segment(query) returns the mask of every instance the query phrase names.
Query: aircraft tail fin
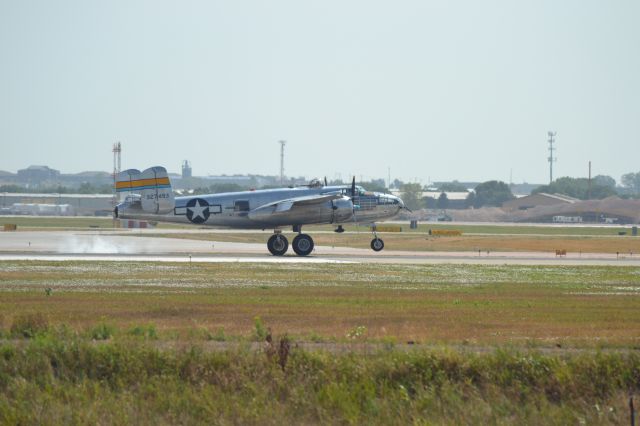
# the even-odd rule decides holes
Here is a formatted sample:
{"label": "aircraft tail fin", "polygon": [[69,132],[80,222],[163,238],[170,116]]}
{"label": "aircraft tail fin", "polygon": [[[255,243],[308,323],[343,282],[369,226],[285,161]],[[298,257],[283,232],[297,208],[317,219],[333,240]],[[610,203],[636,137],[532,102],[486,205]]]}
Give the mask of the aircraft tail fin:
{"label": "aircraft tail fin", "polygon": [[142,208],[145,212],[157,214],[164,214],[174,209],[175,205],[174,196],[166,168],[157,166],[146,169],[142,172],[136,169],[129,169],[119,173],[116,177],[116,192],[121,193],[128,193],[140,194]]}

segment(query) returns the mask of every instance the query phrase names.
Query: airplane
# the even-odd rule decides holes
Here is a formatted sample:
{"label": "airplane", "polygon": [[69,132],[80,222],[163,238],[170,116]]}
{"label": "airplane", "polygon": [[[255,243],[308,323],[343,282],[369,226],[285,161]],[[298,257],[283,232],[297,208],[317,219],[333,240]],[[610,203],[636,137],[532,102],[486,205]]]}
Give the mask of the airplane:
{"label": "airplane", "polygon": [[307,256],[313,251],[314,242],[310,235],[302,233],[302,226],[313,224],[332,224],[336,226],[335,232],[344,232],[343,225],[349,223],[370,223],[374,238],[369,246],[377,252],[384,248],[384,242],[376,233],[375,222],[393,217],[402,209],[408,209],[400,198],[394,195],[366,191],[353,180],[351,185],[326,185],[316,179],[307,185],[295,187],[175,197],[165,167],[155,166],[141,172],[136,169],[125,170],[116,175],[115,188],[118,194],[128,194],[123,202],[114,208],[114,218],[133,219],[162,222],[185,223],[207,226],[217,226],[242,229],[274,229],[274,234],[267,240],[267,248],[272,255],[281,256],[287,252],[289,245],[288,239],[282,234],[282,228],[290,226],[297,235],[292,242],[292,248],[298,256]]}

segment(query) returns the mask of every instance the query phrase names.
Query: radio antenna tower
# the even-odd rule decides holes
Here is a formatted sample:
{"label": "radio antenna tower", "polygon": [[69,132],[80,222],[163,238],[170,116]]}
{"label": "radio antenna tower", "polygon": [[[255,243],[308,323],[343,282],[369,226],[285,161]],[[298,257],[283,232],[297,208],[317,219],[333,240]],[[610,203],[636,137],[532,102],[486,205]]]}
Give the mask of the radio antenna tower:
{"label": "radio antenna tower", "polygon": [[121,144],[122,143],[118,142],[113,144],[113,150],[112,148],[113,156],[113,178],[114,186],[113,184],[114,192],[114,204],[117,204],[118,200],[118,195],[115,189],[116,183],[116,179],[121,170]]}
{"label": "radio antenna tower", "polygon": [[549,131],[548,134],[549,152],[548,163],[549,161],[550,179],[550,185],[553,181],[553,163],[557,161],[557,158],[554,157],[554,151],[557,149],[552,145],[556,142],[555,141],[556,132]]}
{"label": "radio antenna tower", "polygon": [[280,184],[284,186],[284,148],[286,144],[286,141],[282,140],[278,142],[281,146],[280,153]]}

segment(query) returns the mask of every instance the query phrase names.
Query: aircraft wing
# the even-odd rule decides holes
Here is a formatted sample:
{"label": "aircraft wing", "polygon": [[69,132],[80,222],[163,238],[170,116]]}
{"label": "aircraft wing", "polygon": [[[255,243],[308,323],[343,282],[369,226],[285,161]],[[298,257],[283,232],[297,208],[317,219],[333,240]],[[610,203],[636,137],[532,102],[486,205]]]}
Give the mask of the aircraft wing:
{"label": "aircraft wing", "polygon": [[289,212],[294,206],[304,206],[308,205],[321,204],[325,202],[343,198],[343,195],[335,193],[336,194],[330,194],[314,195],[298,197],[288,199],[280,200],[263,205],[250,211],[248,215],[249,219],[262,220],[267,216],[285,213]]}

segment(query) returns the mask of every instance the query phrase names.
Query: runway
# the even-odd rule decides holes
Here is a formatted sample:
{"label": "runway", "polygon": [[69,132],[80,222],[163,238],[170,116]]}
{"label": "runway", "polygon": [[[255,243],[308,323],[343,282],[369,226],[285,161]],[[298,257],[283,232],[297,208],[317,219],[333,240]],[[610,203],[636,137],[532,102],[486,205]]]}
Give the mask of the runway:
{"label": "runway", "polygon": [[640,255],[617,256],[609,253],[570,253],[562,257],[556,257],[554,253],[542,252],[469,252],[395,251],[387,249],[378,253],[368,249],[341,247],[317,246],[309,257],[298,257],[291,251],[286,256],[276,257],[269,254],[265,244],[209,241],[169,238],[147,237],[140,231],[129,231],[132,235],[121,235],[128,232],[123,230],[113,231],[88,230],[84,231],[46,231],[0,232],[0,260],[35,260],[136,261],[173,262],[248,262],[271,263],[348,263],[423,264],[451,264],[580,265],[640,266]]}

